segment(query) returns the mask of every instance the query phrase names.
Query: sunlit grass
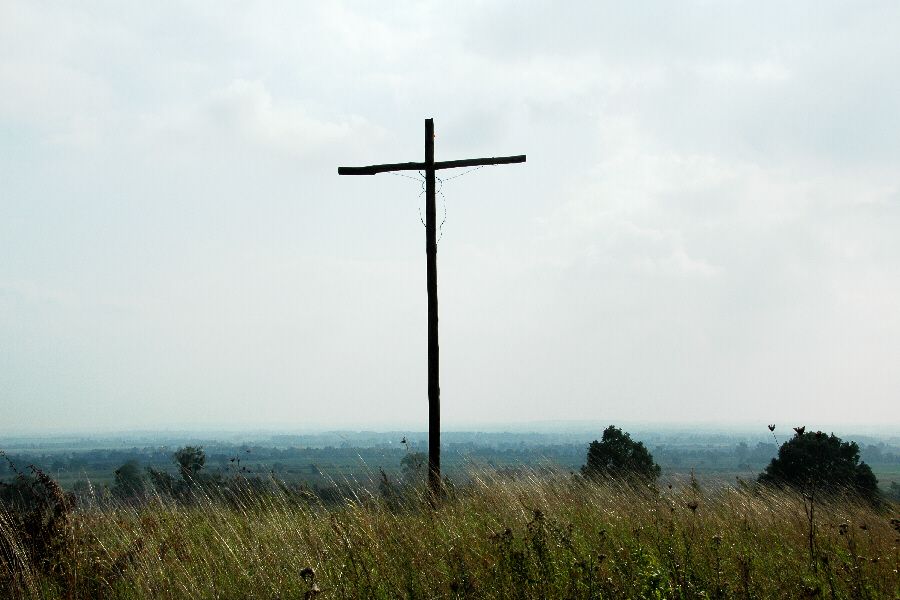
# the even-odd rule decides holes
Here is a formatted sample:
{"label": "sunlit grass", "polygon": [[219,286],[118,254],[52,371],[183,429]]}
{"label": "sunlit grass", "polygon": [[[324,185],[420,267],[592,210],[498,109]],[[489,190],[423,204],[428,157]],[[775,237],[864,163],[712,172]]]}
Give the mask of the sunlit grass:
{"label": "sunlit grass", "polygon": [[809,546],[809,524],[800,495],[748,485],[703,491],[686,484],[654,489],[613,482],[588,482],[564,474],[532,474],[512,479],[481,469],[433,510],[425,497],[410,492],[361,485],[342,505],[325,507],[307,494],[265,493],[225,501],[198,494],[189,506],[158,498],[137,506],[120,505],[75,510],[70,519],[71,544],[56,556],[59,565],[36,564],[7,515],[0,519],[0,546],[6,556],[0,581],[16,594],[30,598],[105,597],[138,598],[394,598],[398,597],[453,598],[659,598],[682,597],[787,598],[791,597],[896,598],[900,593],[897,506],[877,507],[845,499],[816,506],[813,550]]}

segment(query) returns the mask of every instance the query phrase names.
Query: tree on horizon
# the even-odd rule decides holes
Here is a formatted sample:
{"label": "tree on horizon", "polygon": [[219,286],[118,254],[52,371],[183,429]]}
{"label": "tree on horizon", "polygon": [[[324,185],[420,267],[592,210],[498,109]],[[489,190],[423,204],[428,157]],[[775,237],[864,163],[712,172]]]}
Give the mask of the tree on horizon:
{"label": "tree on horizon", "polygon": [[586,463],[581,469],[582,475],[588,478],[608,477],[613,478],[635,478],[644,480],[655,481],[661,473],[661,469],[643,443],[632,440],[629,433],[623,432],[620,428],[610,425],[604,430],[601,441],[595,440],[589,445]]}
{"label": "tree on horizon", "polygon": [[186,483],[190,483],[194,481],[205,465],[206,460],[206,456],[202,446],[186,446],[177,450],[173,455],[173,459],[178,465],[181,476]]}
{"label": "tree on horizon", "polygon": [[790,486],[806,493],[817,492],[835,493],[850,491],[870,500],[879,499],[878,481],[868,464],[860,461],[859,445],[854,441],[845,442],[833,434],[828,435],[821,431],[806,432],[805,427],[795,428],[795,435],[779,447],[778,454],[758,477],[760,483]]}

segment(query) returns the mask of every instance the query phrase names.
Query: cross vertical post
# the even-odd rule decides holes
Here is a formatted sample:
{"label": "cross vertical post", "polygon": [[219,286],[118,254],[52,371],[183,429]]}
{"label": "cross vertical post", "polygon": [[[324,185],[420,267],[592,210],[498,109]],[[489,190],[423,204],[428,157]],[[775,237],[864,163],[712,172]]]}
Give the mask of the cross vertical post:
{"label": "cross vertical post", "polygon": [[436,264],[437,242],[435,171],[445,169],[492,165],[522,163],[526,161],[525,155],[440,161],[434,161],[434,121],[430,118],[425,120],[425,161],[338,168],[338,175],[373,175],[384,172],[405,171],[424,171],[426,187],[426,281],[428,304],[428,382],[429,430],[428,483],[434,500],[441,490],[440,449],[440,409],[437,270]]}
{"label": "cross vertical post", "polygon": [[436,252],[437,254],[434,148],[434,120],[430,118],[425,120],[425,166],[426,188],[426,255],[427,259],[426,278],[428,305],[427,315],[428,321],[428,386],[429,428],[428,483],[432,492],[437,492],[441,486],[440,463],[440,397],[439,374],[438,311]]}

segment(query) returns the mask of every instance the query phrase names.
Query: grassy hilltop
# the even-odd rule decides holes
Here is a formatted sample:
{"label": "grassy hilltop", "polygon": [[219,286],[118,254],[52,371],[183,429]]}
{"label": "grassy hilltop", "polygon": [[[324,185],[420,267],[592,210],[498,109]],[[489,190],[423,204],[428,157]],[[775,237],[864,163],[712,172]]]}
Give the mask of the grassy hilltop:
{"label": "grassy hilltop", "polygon": [[900,524],[897,504],[875,506],[847,499],[810,502],[795,493],[748,484],[705,490],[688,482],[649,488],[543,472],[512,478],[481,470],[432,509],[423,497],[388,480],[357,488],[333,507],[286,487],[279,491],[237,493],[213,498],[198,490],[188,502],[153,497],[141,504],[112,503],[77,509],[67,506],[64,494],[49,478],[38,479],[45,503],[25,522],[11,513],[0,513],[0,593],[21,598],[660,598],[900,598]]}

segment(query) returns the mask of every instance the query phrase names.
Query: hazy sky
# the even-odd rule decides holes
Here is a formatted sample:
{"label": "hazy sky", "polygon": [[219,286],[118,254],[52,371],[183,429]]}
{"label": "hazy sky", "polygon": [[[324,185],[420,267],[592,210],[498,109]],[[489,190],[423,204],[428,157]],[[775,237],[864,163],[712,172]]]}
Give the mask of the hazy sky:
{"label": "hazy sky", "polygon": [[435,117],[437,160],[527,153],[527,164],[482,169],[444,184],[447,218],[438,252],[443,416],[447,424],[558,419],[745,422],[839,422],[900,424],[900,6],[897,2],[330,2],[0,2],[0,431],[178,427],[427,427],[425,254],[418,182],[398,177],[337,177],[336,166],[423,159],[423,118]]}

